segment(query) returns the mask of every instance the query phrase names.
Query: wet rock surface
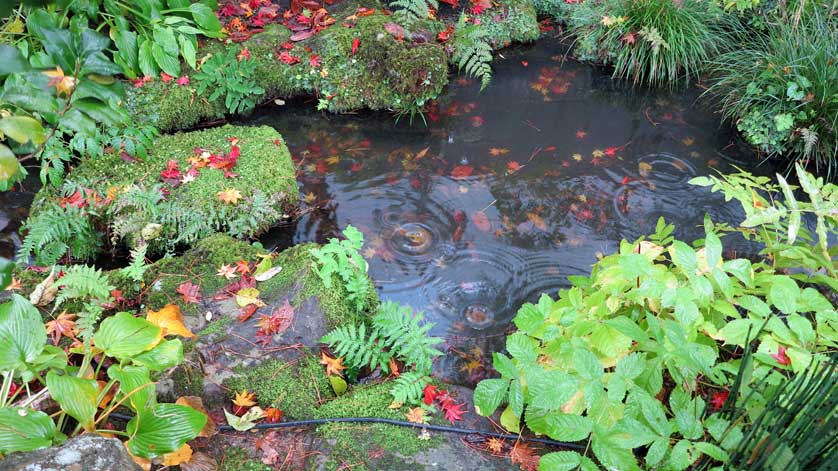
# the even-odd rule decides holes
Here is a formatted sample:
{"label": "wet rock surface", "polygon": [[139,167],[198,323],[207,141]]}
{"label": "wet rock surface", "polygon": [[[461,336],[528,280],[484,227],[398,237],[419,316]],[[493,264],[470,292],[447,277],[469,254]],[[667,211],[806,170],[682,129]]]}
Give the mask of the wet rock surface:
{"label": "wet rock surface", "polygon": [[0,471],[140,471],[141,469],[131,458],[126,449],[119,440],[93,435],[82,435],[69,440],[62,445],[26,453],[13,453],[0,461]]}

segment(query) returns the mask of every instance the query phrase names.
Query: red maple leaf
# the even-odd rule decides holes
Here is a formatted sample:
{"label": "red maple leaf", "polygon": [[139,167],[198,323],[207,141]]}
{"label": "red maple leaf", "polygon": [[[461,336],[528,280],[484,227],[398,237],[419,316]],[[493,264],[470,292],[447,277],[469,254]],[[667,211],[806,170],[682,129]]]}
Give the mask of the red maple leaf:
{"label": "red maple leaf", "polygon": [[354,37],[352,42],[351,51],[350,55],[354,55],[357,52],[360,45],[360,39],[356,37]]}
{"label": "red maple leaf", "polygon": [[200,289],[199,285],[195,285],[190,280],[179,285],[177,289],[177,293],[181,294],[185,303],[198,303],[200,299],[201,295],[199,289]]}
{"label": "red maple leaf", "polygon": [[454,179],[462,179],[466,178],[472,174],[474,170],[472,166],[466,165],[455,166],[452,170],[451,175]]}
{"label": "red maple leaf", "polygon": [[714,393],[710,402],[714,406],[714,410],[718,410],[724,405],[727,400],[729,395],[729,391],[718,392]]}
{"label": "red maple leaf", "polygon": [[240,260],[236,262],[236,271],[242,274],[242,275],[249,274],[251,270],[249,261],[244,260]]}
{"label": "red maple leaf", "polygon": [[284,63],[288,65],[292,65],[296,64],[300,62],[300,58],[296,56],[293,56],[286,51],[282,51],[279,55],[279,60]]}
{"label": "red maple leaf", "polygon": [[241,278],[220,289],[214,294],[213,299],[217,301],[227,299],[236,295],[237,292],[245,288],[251,288],[256,286],[256,282],[254,278],[248,274],[243,274]]}
{"label": "red maple leaf", "polygon": [[428,382],[423,390],[423,400],[426,405],[431,405],[434,400],[440,393],[437,387]]}
{"label": "red maple leaf", "polygon": [[621,40],[625,42],[627,44],[635,44],[636,41],[635,34],[631,32],[627,33],[621,37]]}
{"label": "red maple leaf", "polygon": [[258,308],[257,304],[248,304],[240,309],[238,320],[241,322],[245,322],[255,313]]}
{"label": "red maple leaf", "polygon": [[462,420],[462,416],[465,412],[464,408],[466,404],[462,403],[453,403],[453,399],[447,406],[441,406],[444,412],[445,418],[451,422],[452,424],[457,421]]}
{"label": "red maple leaf", "polygon": [[777,360],[778,364],[783,365],[791,365],[791,359],[787,356],[786,351],[786,346],[779,345],[777,354],[771,354],[770,356],[776,360]]}
{"label": "red maple leaf", "polygon": [[309,63],[310,67],[315,68],[317,68],[321,66],[321,59],[319,55],[315,54],[311,54],[309,59]]}
{"label": "red maple leaf", "polygon": [[604,154],[608,156],[615,156],[617,152],[620,149],[617,147],[612,147],[609,147],[604,150]]}
{"label": "red maple leaf", "polygon": [[224,176],[228,178],[236,177],[237,175],[231,171],[236,165],[240,152],[238,146],[233,145],[229,153],[225,154],[213,154],[209,156],[209,161],[208,166],[212,168],[219,169],[224,171]]}
{"label": "red maple leaf", "polygon": [[520,169],[521,165],[516,161],[511,161],[507,163],[507,169],[509,173],[513,173]]}
{"label": "red maple leaf", "polygon": [[179,163],[175,160],[169,160],[166,165],[166,169],[162,171],[160,175],[163,181],[170,184],[174,185],[178,183],[182,177],[182,175],[179,169]]}
{"label": "red maple leaf", "polygon": [[294,312],[292,307],[286,298],[283,305],[274,309],[270,315],[262,315],[259,320],[258,325],[260,328],[256,336],[262,335],[270,339],[271,336],[281,333],[288,329],[292,324]]}

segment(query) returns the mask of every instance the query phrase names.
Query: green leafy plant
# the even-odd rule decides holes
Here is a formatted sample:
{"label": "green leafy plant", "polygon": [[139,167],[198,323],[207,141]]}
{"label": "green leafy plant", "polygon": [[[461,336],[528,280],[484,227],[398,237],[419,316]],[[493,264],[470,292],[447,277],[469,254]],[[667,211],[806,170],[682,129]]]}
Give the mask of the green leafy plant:
{"label": "green leafy plant", "polygon": [[711,64],[715,78],[713,83],[706,93],[717,100],[725,117],[735,123],[747,141],[769,156],[779,156],[803,163],[813,163],[816,169],[832,175],[838,162],[838,144],[835,137],[838,132],[838,72],[833,62],[838,52],[838,21],[824,7],[813,7],[810,13],[786,18],[773,18],[764,32],[750,31],[741,35],[736,46],[717,57]]}
{"label": "green leafy plant", "polygon": [[691,77],[696,77],[708,59],[717,53],[721,38],[725,37],[725,30],[730,24],[713,2],[690,0],[675,2],[668,0],[607,0],[600,2],[589,0],[570,16],[569,22],[571,34],[578,38],[582,56],[615,66],[613,76],[651,85],[673,85],[684,79],[688,83]]}
{"label": "green leafy plant", "polygon": [[[702,454],[724,463],[735,445],[733,440],[718,446],[709,429],[715,425],[712,411],[726,401],[742,360],[737,352],[747,345],[749,334],[763,327],[747,380],[740,389],[747,398],[748,420],[753,420],[767,403],[766,395],[813,363],[822,363],[838,344],[835,309],[815,288],[799,285],[793,277],[775,272],[771,265],[742,258],[724,259],[721,241],[712,222],[706,221],[706,237],[694,247],[671,237],[672,227],[660,220],[653,238],[621,243],[619,252],[598,261],[589,277],[570,277],[574,287],[562,291],[556,301],[544,294],[537,305],[524,304],[513,321],[519,331],[507,337],[506,348],[510,356],[495,352],[493,362],[501,378],[481,381],[474,392],[475,408],[482,415],[489,415],[506,402],[501,422],[507,429],[518,430],[525,424],[531,431],[564,441],[587,441],[595,459],[605,468],[627,470],[658,467],[681,470],[693,465]],[[575,463],[585,469],[597,469],[590,457],[573,452],[545,455],[542,467],[560,470],[563,463]],[[770,386],[759,392],[752,388],[758,380]],[[646,450],[639,464],[633,449]]]}
{"label": "green leafy plant", "polygon": [[319,248],[311,249],[310,253],[314,256],[317,264],[317,273],[327,290],[332,287],[335,275],[340,279],[348,294],[347,301],[357,312],[362,312],[365,307],[367,294],[371,288],[366,273],[368,266],[359,251],[363,245],[363,234],[351,225],[342,232],[346,239],[342,240],[331,238],[328,243]]}
{"label": "green leafy plant", "polygon": [[389,2],[389,6],[394,10],[397,19],[404,24],[409,25],[417,21],[425,20],[429,18],[430,8],[437,10],[439,5],[437,0],[394,0]]}
{"label": "green leafy plant", "polygon": [[492,74],[491,64],[492,58],[492,48],[486,30],[479,25],[469,21],[465,14],[461,14],[456,26],[454,38],[454,51],[452,57],[452,62],[456,63],[459,69],[472,77],[479,78],[481,82],[481,90],[485,89],[490,83]]}
{"label": "green leafy plant", "polygon": [[371,328],[364,323],[337,327],[319,340],[329,346],[337,356],[344,357],[347,366],[351,368],[380,368],[385,372],[390,372],[390,360],[397,359],[412,367],[414,371],[403,371],[390,390],[396,404],[417,403],[423,388],[428,382],[433,357],[443,354],[433,347],[443,339],[427,336],[433,323],[422,323],[423,316],[421,312],[415,313],[408,307],[392,302],[384,302],[379,307],[378,312],[371,320]]}
{"label": "green leafy plant", "polygon": [[240,113],[254,108],[256,104],[256,99],[265,93],[265,90],[257,85],[254,76],[256,61],[249,58],[239,57],[235,49],[230,49],[226,55],[215,54],[200,67],[200,71],[193,77],[197,83],[197,92],[202,95],[208,90],[212,90],[208,100],[213,101],[223,96],[226,107],[230,113]]}
{"label": "green leafy plant", "polygon": [[[59,347],[47,344],[47,330],[37,309],[28,300],[13,294],[11,299],[0,306],[0,370],[4,374],[0,393],[0,453],[33,450],[62,442],[66,437],[83,431],[94,432],[115,408],[121,405],[128,407],[137,415],[127,423],[125,432],[110,430],[106,432],[127,437],[126,446],[136,457],[153,458],[175,451],[198,434],[208,419],[203,413],[184,405],[156,403],[155,384],[150,379],[151,373],[173,367],[183,361],[183,345],[179,339],[165,339],[166,331],[157,324],[125,312],[119,313],[102,321],[95,331],[79,330],[80,348],[71,350],[71,358]],[[78,269],[67,282],[72,288],[67,297],[99,297],[106,286],[91,284],[94,279],[100,279],[101,275],[91,269]],[[60,412],[53,418],[32,406],[40,399],[49,396],[60,405]],[[101,369],[106,357],[114,361],[105,374]],[[114,386],[118,391],[111,404],[106,397]],[[107,379],[102,386],[95,380],[101,375]],[[25,387],[12,387],[18,379]],[[95,364],[92,359],[101,356]]]}
{"label": "green leafy plant", "polygon": [[52,265],[66,255],[79,260],[85,260],[90,258],[97,252],[100,245],[101,234],[95,227],[87,209],[65,204],[63,208],[59,203],[50,203],[44,205],[37,213],[28,219],[22,229],[26,234],[17,256],[18,260],[22,262],[28,261],[29,257],[34,257],[35,263],[42,265]]}

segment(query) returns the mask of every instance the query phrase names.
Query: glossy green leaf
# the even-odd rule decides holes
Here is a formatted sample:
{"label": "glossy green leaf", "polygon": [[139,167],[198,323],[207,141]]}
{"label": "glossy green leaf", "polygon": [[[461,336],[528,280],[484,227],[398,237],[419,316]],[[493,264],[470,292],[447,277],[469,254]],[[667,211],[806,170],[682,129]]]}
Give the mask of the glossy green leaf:
{"label": "glossy green leaf", "polygon": [[500,423],[508,432],[513,433],[520,433],[520,416],[516,414],[510,406],[508,406],[502,413],[500,417]]}
{"label": "glossy green leaf", "polygon": [[37,146],[43,144],[46,139],[45,131],[40,121],[28,116],[13,116],[15,115],[0,119],[0,132],[17,142],[24,144],[30,142]]}
{"label": "glossy green leaf", "polygon": [[172,339],[170,340],[164,340],[150,350],[137,355],[132,358],[134,364],[145,366],[152,371],[162,371],[178,365],[183,362],[184,357],[183,352],[183,345],[181,339]]}
{"label": "glossy green leaf", "polygon": [[546,435],[553,439],[561,441],[579,441],[587,438],[591,432],[593,427],[591,420],[587,417],[571,414],[566,414],[559,411],[547,411],[536,408],[526,410],[526,424],[533,432]]}
{"label": "glossy green leaf", "polygon": [[163,71],[172,76],[180,76],[180,65],[177,56],[171,54],[158,44],[155,43],[151,45],[151,53],[156,63]]}
{"label": "glossy green leaf", "polygon": [[121,360],[129,358],[151,349],[162,340],[162,330],[144,319],[136,317],[129,313],[121,312],[102,321],[99,329],[94,335],[94,342],[97,347],[103,349],[107,355]]}
{"label": "glossy green leaf", "polygon": [[125,444],[134,455],[146,458],[153,458],[175,451],[187,442],[195,438],[205,425],[207,420],[206,415],[188,406],[172,404],[158,404],[151,409],[143,410],[130,420],[126,427],[126,431],[131,437]]}
{"label": "glossy green leaf", "polygon": [[121,367],[118,365],[112,365],[108,370],[109,377],[119,382],[120,397],[130,395],[126,403],[132,407],[135,411],[141,411],[152,408],[156,402],[155,384],[151,381],[149,370],[146,366],[129,366]]}
{"label": "glossy green leaf", "polygon": [[153,77],[157,76],[158,68],[154,57],[152,53],[152,47],[153,41],[149,38],[144,38],[141,42],[138,51],[138,63],[141,73],[145,76]]}
{"label": "glossy green leaf", "polygon": [[21,168],[19,163],[14,153],[4,144],[0,144],[0,183],[7,182],[18,176]]}
{"label": "glossy green leaf", "polygon": [[474,394],[474,403],[477,414],[484,416],[489,416],[498,408],[505,398],[509,384],[509,380],[505,379],[488,379],[480,382],[475,389]]}
{"label": "glossy green leaf", "polygon": [[27,369],[27,365],[33,363],[43,351],[47,337],[45,328],[40,315],[35,307],[28,300],[14,293],[9,300],[0,305],[0,371],[6,371],[14,369]]}
{"label": "glossy green leaf", "polygon": [[46,377],[47,386],[51,395],[66,413],[77,420],[86,431],[92,431],[97,407],[98,385],[95,380],[62,375],[50,370]]}
{"label": "glossy green leaf", "polygon": [[195,44],[196,40],[192,37],[182,34],[177,37],[180,48],[180,52],[183,58],[192,69],[196,69],[196,54],[197,50]]}
{"label": "glossy green leaf", "polygon": [[64,439],[64,435],[57,430],[53,421],[46,413],[29,409],[4,407],[0,411],[0,454],[7,454],[13,452],[21,452],[30,451],[50,446]]}
{"label": "glossy green leaf", "polygon": [[201,27],[204,31],[204,34],[209,37],[216,37],[220,32],[222,27],[220,22],[211,8],[201,3],[192,3],[189,8],[197,25]]}
{"label": "glossy green leaf", "polygon": [[545,454],[540,458],[538,471],[599,471],[599,467],[589,458],[573,451],[561,451]]}

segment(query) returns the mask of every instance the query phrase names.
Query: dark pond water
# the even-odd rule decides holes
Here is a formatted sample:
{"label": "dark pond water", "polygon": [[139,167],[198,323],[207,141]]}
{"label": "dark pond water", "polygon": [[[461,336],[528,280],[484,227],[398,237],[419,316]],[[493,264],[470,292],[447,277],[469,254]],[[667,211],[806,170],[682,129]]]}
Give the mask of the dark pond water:
{"label": "dark pond water", "polygon": [[504,51],[504,58],[495,62],[493,84],[481,93],[474,81],[459,78],[425,115],[427,127],[419,117],[412,127],[386,114],[332,116],[314,112],[312,103],[264,110],[247,123],[272,125],[284,135],[300,168],[298,178],[306,212],[293,230],[277,229],[262,239],[267,247],[311,241],[323,242],[351,223],[367,236],[364,254],[382,298],[398,301],[423,311],[455,354],[443,357],[436,369],[450,380],[472,382],[487,372],[484,353],[502,349],[504,336],[519,305],[567,286],[567,275],[588,273],[598,254],[612,253],[622,238],[632,239],[652,231],[659,216],[677,224],[677,236],[690,240],[703,236],[702,223],[706,212],[719,221],[739,222],[740,215],[735,205],[725,205],[723,198],[686,183],[693,176],[732,170],[731,164],[749,169],[755,157],[737,150],[732,133],[697,102],[698,90],[672,92],[637,89],[610,79],[606,71],[563,60],[559,45],[546,40],[530,47]]}

